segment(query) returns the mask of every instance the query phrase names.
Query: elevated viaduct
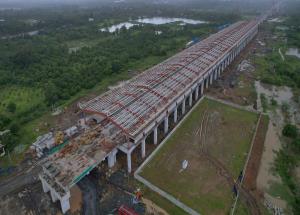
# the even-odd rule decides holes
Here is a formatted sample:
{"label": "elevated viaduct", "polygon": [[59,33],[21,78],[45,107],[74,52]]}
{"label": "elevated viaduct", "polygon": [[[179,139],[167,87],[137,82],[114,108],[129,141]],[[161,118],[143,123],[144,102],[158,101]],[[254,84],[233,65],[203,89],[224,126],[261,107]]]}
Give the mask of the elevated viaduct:
{"label": "elevated viaduct", "polygon": [[[69,208],[70,188],[104,160],[108,160],[108,166],[113,167],[116,162],[116,153],[125,153],[127,157],[127,166],[128,172],[132,172],[131,161],[131,154],[137,147],[141,145],[141,157],[146,157],[146,138],[150,136],[153,144],[157,145],[159,131],[163,135],[168,134],[170,127],[170,123],[176,123],[203,94],[204,88],[208,88],[221,74],[224,70],[257,34],[259,25],[267,16],[267,14],[250,21],[240,21],[214,34],[159,64],[149,69],[128,81],[123,85],[107,92],[85,103],[78,104],[85,115],[83,124],[84,132],[72,140],[60,151],[48,157],[43,167],[43,172],[39,176],[42,183],[44,192],[50,191],[53,202],[59,200],[64,214]],[[95,123],[87,123],[91,119],[95,119]]]}

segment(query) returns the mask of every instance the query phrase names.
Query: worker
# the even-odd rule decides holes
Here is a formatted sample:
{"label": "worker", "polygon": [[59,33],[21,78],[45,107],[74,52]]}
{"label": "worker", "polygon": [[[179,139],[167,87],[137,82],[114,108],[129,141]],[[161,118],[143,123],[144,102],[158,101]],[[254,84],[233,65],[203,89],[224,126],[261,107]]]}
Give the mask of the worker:
{"label": "worker", "polygon": [[236,186],[236,184],[234,184],[233,188],[233,192],[236,197],[238,194],[238,190]]}
{"label": "worker", "polygon": [[243,176],[243,171],[241,171],[239,175],[238,180],[240,182],[242,182]]}
{"label": "worker", "polygon": [[142,193],[139,187],[135,192],[135,196],[133,200],[133,203],[136,204],[137,204],[141,201],[142,197]]}

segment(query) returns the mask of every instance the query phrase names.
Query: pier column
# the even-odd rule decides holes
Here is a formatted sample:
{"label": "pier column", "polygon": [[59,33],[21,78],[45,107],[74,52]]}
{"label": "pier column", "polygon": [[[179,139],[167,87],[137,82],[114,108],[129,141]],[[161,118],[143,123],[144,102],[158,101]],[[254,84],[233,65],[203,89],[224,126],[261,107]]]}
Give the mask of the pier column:
{"label": "pier column", "polygon": [[52,187],[50,190],[50,194],[53,202],[56,202],[58,199],[56,195],[54,190],[53,189]]}
{"label": "pier column", "polygon": [[211,73],[210,76],[209,81],[210,83],[208,84],[212,85],[213,79],[213,73]]}
{"label": "pier column", "polygon": [[177,107],[176,105],[174,112],[174,123],[178,122],[177,121],[178,115]]}
{"label": "pier column", "polygon": [[127,152],[127,165],[128,173],[131,173],[132,169],[131,164],[131,152]]}
{"label": "pier column", "polygon": [[195,99],[197,102],[199,95],[199,85],[197,85],[195,95]]}
{"label": "pier column", "polygon": [[201,86],[201,96],[203,96],[204,88],[204,81],[202,81]]}
{"label": "pier column", "polygon": [[192,90],[189,96],[189,105],[191,108],[192,104],[192,98],[193,92]]}
{"label": "pier column", "polygon": [[50,189],[49,186],[48,186],[44,180],[45,179],[41,179],[42,183],[43,190],[46,194]]}
{"label": "pier column", "polygon": [[209,80],[210,76],[207,76],[205,83],[206,81],[206,90],[208,88],[209,84]]}
{"label": "pier column", "polygon": [[167,134],[168,132],[169,123],[168,120],[168,114],[165,118],[164,123],[164,133]]}
{"label": "pier column", "polygon": [[64,215],[70,208],[70,200],[69,202],[70,196],[70,192],[68,191],[65,196],[63,196],[60,200],[61,208]]}
{"label": "pier column", "polygon": [[158,130],[157,125],[154,129],[153,134],[154,132],[154,140],[153,138],[154,145],[157,145],[158,141],[158,137],[157,132]]}
{"label": "pier column", "polygon": [[116,161],[116,155],[118,151],[119,150],[115,149],[109,154],[108,159],[108,167],[111,168],[115,165]]}
{"label": "pier column", "polygon": [[146,137],[144,137],[141,143],[141,154],[142,158],[145,158],[146,154]]}
{"label": "pier column", "polygon": [[186,114],[185,113],[185,102],[186,100],[185,97],[182,103],[182,115]]}
{"label": "pier column", "polygon": [[70,204],[69,199],[67,200],[62,200],[60,201],[62,212],[64,215],[70,208]]}
{"label": "pier column", "polygon": [[217,80],[218,76],[218,74],[217,67],[214,71],[214,80]]}

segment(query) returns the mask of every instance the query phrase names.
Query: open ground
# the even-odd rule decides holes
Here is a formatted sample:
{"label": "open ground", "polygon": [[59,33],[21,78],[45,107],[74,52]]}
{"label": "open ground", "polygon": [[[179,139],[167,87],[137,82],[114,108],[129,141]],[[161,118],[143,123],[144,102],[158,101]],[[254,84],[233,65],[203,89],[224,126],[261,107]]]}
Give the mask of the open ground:
{"label": "open ground", "polygon": [[[141,171],[140,175],[153,184],[168,193],[172,195],[177,199],[198,212],[205,214],[225,214],[229,212],[232,205],[234,195],[232,191],[234,182],[238,177],[244,166],[258,119],[258,114],[231,107],[222,103],[205,98],[194,110],[159,150],[151,160]],[[184,160],[188,160],[188,165],[187,169],[183,170],[181,165]]]}

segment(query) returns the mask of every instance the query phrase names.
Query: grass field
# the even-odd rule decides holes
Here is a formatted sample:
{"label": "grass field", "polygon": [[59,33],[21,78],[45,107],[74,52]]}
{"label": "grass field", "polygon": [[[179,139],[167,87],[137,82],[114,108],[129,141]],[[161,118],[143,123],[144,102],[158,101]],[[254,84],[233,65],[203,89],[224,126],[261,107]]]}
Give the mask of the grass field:
{"label": "grass field", "polygon": [[8,87],[10,88],[5,88],[0,90],[0,113],[8,112],[7,111],[7,105],[11,102],[15,103],[16,105],[16,114],[23,113],[28,111],[38,105],[41,105],[44,101],[44,95],[42,91],[38,89],[27,88],[23,87]]}
{"label": "grass field", "polygon": [[[233,201],[232,187],[229,186],[226,180],[219,172],[214,165],[204,157],[201,148],[204,148],[205,153],[222,163],[234,178],[237,178],[244,165],[258,118],[257,114],[239,109],[205,98],[194,110],[169,139],[146,166],[142,170],[140,175],[156,186],[172,195],[180,201],[197,211],[204,214],[228,214]],[[186,159],[189,163],[187,169],[181,172],[181,162]]]}

